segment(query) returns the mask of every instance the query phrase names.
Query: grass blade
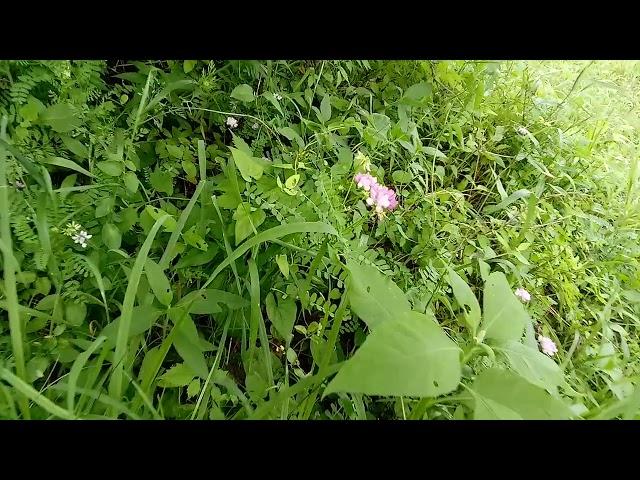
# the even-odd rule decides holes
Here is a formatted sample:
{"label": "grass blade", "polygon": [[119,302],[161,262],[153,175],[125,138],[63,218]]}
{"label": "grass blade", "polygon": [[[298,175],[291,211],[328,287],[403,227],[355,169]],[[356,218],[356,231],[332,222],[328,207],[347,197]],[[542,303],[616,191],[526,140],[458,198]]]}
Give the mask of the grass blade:
{"label": "grass blade", "polygon": [[214,280],[221,271],[253,247],[261,243],[277,239],[295,233],[324,233],[338,236],[338,233],[332,226],[322,222],[301,222],[277,226],[263,232],[249,239],[234,251],[222,262],[221,262],[201,288],[204,289]]}
{"label": "grass blade", "polygon": [[77,385],[78,378],[84,366],[93,352],[106,340],[106,337],[100,336],[93,342],[86,351],[78,355],[72,366],[69,375],[67,389],[67,408],[70,412],[74,411],[75,394]]}
{"label": "grass blade", "polygon": [[[6,297],[6,306],[8,314],[11,343],[16,365],[16,371],[20,379],[26,379],[22,326],[20,317],[14,264],[13,247],[10,226],[10,216],[11,208],[9,202],[8,192],[6,154],[4,144],[0,144],[0,239],[3,243],[4,292]],[[30,417],[28,403],[23,397],[19,403],[22,414],[26,420]],[[4,115],[0,125],[0,139],[5,140],[6,136],[7,116]]]}
{"label": "grass blade", "polygon": [[76,419],[76,417],[70,412],[60,407],[37,391],[30,385],[6,369],[4,368],[0,368],[0,378],[8,383],[16,390],[26,397],[33,401],[52,415],[68,420]]}
{"label": "grass blade", "polygon": [[161,226],[170,216],[165,214],[160,217],[155,223],[151,229],[137,256],[130,275],[123,303],[120,322],[116,341],[116,345],[113,363],[114,369],[110,381],[109,390],[110,394],[113,398],[118,400],[122,398],[123,376],[123,363],[126,353],[135,297],[143,270],[144,266],[153,242]]}

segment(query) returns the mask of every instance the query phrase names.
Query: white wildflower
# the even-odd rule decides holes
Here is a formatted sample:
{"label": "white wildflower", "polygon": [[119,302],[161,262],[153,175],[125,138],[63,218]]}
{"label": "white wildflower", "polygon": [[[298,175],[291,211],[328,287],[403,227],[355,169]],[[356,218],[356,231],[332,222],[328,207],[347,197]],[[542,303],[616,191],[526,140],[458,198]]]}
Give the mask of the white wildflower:
{"label": "white wildflower", "polygon": [[529,134],[530,133],[528,129],[526,127],[522,126],[520,126],[517,130],[518,134],[525,136]]}
{"label": "white wildflower", "polygon": [[558,351],[556,344],[549,338],[542,335],[538,335],[538,341],[540,345],[542,352],[547,355],[551,356],[555,355]]}
{"label": "white wildflower", "polygon": [[280,94],[276,93],[275,92],[274,97],[275,99],[279,101],[282,100],[283,97]]}
{"label": "white wildflower", "polygon": [[233,117],[227,117],[226,121],[226,125],[230,127],[231,129],[236,128],[237,128],[238,124],[238,120]]}
{"label": "white wildflower", "polygon": [[92,235],[83,230],[84,231],[81,231],[77,234],[72,237],[75,243],[79,244],[84,248],[86,248],[87,244],[87,242],[91,237],[92,239]]}
{"label": "white wildflower", "polygon": [[519,288],[515,290],[515,294],[521,301],[525,302],[529,302],[531,299],[531,295],[526,290],[522,288]]}
{"label": "white wildflower", "polygon": [[252,126],[253,129],[256,130],[259,128],[259,125],[256,121]]}

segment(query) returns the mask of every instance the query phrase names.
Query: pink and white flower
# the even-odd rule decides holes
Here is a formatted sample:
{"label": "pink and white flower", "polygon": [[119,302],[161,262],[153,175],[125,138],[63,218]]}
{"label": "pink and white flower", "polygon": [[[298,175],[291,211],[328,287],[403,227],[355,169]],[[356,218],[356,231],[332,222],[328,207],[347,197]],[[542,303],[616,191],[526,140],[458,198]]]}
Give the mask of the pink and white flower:
{"label": "pink and white flower", "polygon": [[549,356],[554,356],[558,351],[556,344],[551,339],[547,337],[542,335],[538,335],[538,341],[540,345],[541,349],[543,353]]}
{"label": "pink and white flower", "polygon": [[527,291],[523,288],[519,288],[515,290],[515,295],[523,302],[528,302],[531,300],[531,296],[528,291]]}

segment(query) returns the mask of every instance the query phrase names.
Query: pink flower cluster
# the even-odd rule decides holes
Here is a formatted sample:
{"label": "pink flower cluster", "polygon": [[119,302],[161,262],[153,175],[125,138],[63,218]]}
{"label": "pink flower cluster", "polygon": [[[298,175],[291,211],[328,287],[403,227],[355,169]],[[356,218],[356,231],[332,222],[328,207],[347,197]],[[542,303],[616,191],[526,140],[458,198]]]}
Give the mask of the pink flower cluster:
{"label": "pink flower cluster", "polygon": [[355,175],[354,179],[358,187],[363,189],[368,192],[369,196],[366,201],[369,206],[375,205],[375,209],[377,213],[382,213],[385,209],[390,211],[396,208],[398,204],[395,191],[382,185],[379,185],[376,179],[372,175],[359,173]]}

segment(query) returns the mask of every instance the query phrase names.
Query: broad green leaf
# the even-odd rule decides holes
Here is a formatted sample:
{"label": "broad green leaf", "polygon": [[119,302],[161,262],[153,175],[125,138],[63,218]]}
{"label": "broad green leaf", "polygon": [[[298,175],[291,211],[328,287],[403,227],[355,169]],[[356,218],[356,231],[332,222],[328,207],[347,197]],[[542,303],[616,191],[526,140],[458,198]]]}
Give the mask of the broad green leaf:
{"label": "broad green leaf", "polygon": [[[168,215],[168,213],[163,210],[157,208],[150,205],[145,206],[145,212],[147,213],[156,221],[164,215]],[[169,217],[165,220],[164,225],[164,230],[167,232],[172,232],[176,229],[177,225],[177,221],[173,217],[169,215]]]}
{"label": "broad green leaf", "polygon": [[102,232],[102,239],[106,246],[110,249],[118,249],[120,248],[122,236],[120,231],[115,225],[110,223],[106,223],[103,227]]}
{"label": "broad green leaf", "polygon": [[105,197],[100,200],[97,204],[95,212],[95,218],[101,218],[111,213],[112,213],[114,204],[114,197]]}
{"label": "broad green leaf", "polygon": [[46,160],[47,165],[53,165],[73,170],[93,178],[93,176],[90,172],[79,165],[75,162],[61,157],[51,157]]}
{"label": "broad green leaf", "polygon": [[[208,374],[208,368],[203,353],[203,347],[195,325],[189,314],[179,313],[187,316],[181,320],[174,339],[173,345],[180,356],[189,367],[201,378],[206,379]],[[174,321],[178,320],[174,316]]]}
{"label": "broad green leaf", "polygon": [[170,144],[166,144],[166,148],[171,158],[172,157],[178,159],[182,159],[184,154],[184,150],[182,146],[178,146]]}
{"label": "broad green leaf", "polygon": [[276,262],[282,274],[287,278],[289,277],[289,266],[287,258],[287,256],[283,254],[284,255],[276,255]]}
{"label": "broad green leaf", "polygon": [[145,273],[150,286],[155,296],[159,302],[166,306],[169,306],[173,297],[173,293],[169,281],[164,273],[163,269],[151,259],[147,258],[144,268],[145,268]]}
{"label": "broad green leaf", "polygon": [[32,122],[36,121],[40,113],[44,111],[46,107],[41,101],[31,96],[26,104],[19,108],[18,113],[26,120]]}
{"label": "broad green leaf", "polygon": [[[152,327],[162,312],[156,308],[150,305],[141,305],[133,307],[129,336],[130,337],[144,333]],[[101,335],[107,337],[107,344],[111,349],[115,344],[120,320],[120,316],[110,323],[102,330]]]}
{"label": "broad green leaf", "polygon": [[185,74],[187,74],[191,72],[194,68],[196,66],[197,62],[196,60],[184,60],[183,63],[183,70]]}
{"label": "broad green leaf", "polygon": [[264,210],[258,209],[252,212],[249,203],[242,202],[238,207],[234,213],[233,217],[236,221],[235,226],[235,241],[237,245],[245,239],[253,234],[261,224],[265,221],[266,217]]}
{"label": "broad green leaf", "polygon": [[151,173],[149,178],[151,184],[157,191],[171,195],[173,194],[173,179],[170,173],[157,169]]}
{"label": "broad green leaf", "polygon": [[201,390],[201,384],[200,379],[197,378],[190,382],[187,388],[187,396],[188,398],[192,398],[196,396]]}
{"label": "broad green leaf", "polygon": [[271,92],[264,92],[262,95],[277,109],[280,114],[284,116],[284,113],[278,100]]}
{"label": "broad green leaf", "polygon": [[510,371],[497,368],[491,368],[481,373],[475,380],[470,388],[474,398],[474,419],[504,419],[547,420],[569,419],[572,415],[570,409],[560,400],[552,396],[546,391],[528,382],[520,376]]}
{"label": "broad green leaf", "polygon": [[457,388],[461,378],[460,349],[433,320],[418,312],[409,312],[397,315],[396,321],[383,323],[368,336],[363,344],[350,359],[346,362],[326,388],[324,395],[334,392],[347,392],[386,396],[435,397],[449,392]]}
{"label": "broad green leaf", "polygon": [[400,183],[409,183],[414,177],[412,174],[406,171],[401,170],[397,170],[393,172],[392,177],[395,182]]}
{"label": "broad green leaf", "polygon": [[291,340],[291,333],[296,320],[297,310],[297,306],[295,300],[291,297],[289,297],[285,300],[279,300],[277,303],[272,293],[268,293],[266,300],[266,307],[267,315],[281,337],[288,342]]}
{"label": "broad green leaf", "polygon": [[247,181],[251,181],[252,178],[257,180],[262,176],[264,169],[262,164],[256,158],[249,155],[244,151],[233,147],[229,147],[232,153],[232,156],[235,164],[242,176]]}
{"label": "broad green leaf", "polygon": [[182,237],[186,244],[194,247],[200,250],[204,251],[208,251],[208,244],[201,235],[198,234],[197,230],[197,226],[194,225],[192,228],[182,234]]}
{"label": "broad green leaf", "polygon": [[422,148],[424,149],[423,150],[427,156],[431,157],[442,158],[447,158],[445,154],[436,148],[435,148],[427,146]]}
{"label": "broad green leaf", "polygon": [[427,97],[431,96],[431,85],[425,82],[421,82],[413,85],[406,90],[400,101],[401,104],[414,105],[420,105],[423,100]]}
{"label": "broad green leaf", "polygon": [[121,175],[124,169],[124,164],[118,161],[109,160],[107,161],[103,161],[96,164],[97,167],[106,174],[110,176],[116,177]]}
{"label": "broad green leaf", "polygon": [[529,317],[523,306],[515,296],[502,272],[495,272],[490,274],[484,288],[483,319],[481,329],[485,331],[485,338],[505,342],[512,340],[517,342],[522,335],[526,322],[529,321]]}
{"label": "broad green leaf", "polygon": [[255,97],[252,88],[247,84],[242,84],[235,87],[231,94],[231,97],[239,100],[243,102],[249,102],[253,101]]}
{"label": "broad green leaf", "polygon": [[41,121],[46,125],[50,126],[53,130],[59,133],[66,133],[71,131],[80,126],[82,122],[72,106],[69,104],[56,104],[47,108],[40,116]]}
{"label": "broad green leaf", "polygon": [[300,148],[304,148],[305,144],[304,141],[297,132],[290,127],[282,127],[278,129],[278,132],[287,138],[288,140],[293,141],[295,140]]}
{"label": "broad green leaf", "polygon": [[73,326],[80,326],[84,321],[86,317],[87,312],[87,308],[85,303],[79,303],[71,302],[65,304],[65,319],[67,323]]}
{"label": "broad green leaf", "polygon": [[187,312],[191,314],[207,315],[221,312],[220,304],[231,310],[247,307],[249,303],[247,300],[235,294],[221,290],[211,289],[203,289],[191,292],[184,296],[177,305],[178,306],[187,308]]}
{"label": "broad green leaf", "polygon": [[349,272],[348,283],[348,293],[351,310],[366,323],[372,329],[398,318],[411,310],[410,304],[402,290],[388,277],[379,272],[376,268],[370,266],[349,261],[346,268]]}
{"label": "broad green leaf", "polygon": [[125,186],[130,193],[135,193],[137,190],[139,185],[139,181],[135,173],[133,172],[126,172],[124,176],[124,182]]}
{"label": "broad green leaf", "polygon": [[320,107],[320,111],[322,115],[322,121],[326,122],[330,120],[331,118],[332,111],[330,102],[330,98],[327,94],[322,99]]}
{"label": "broad green leaf", "polygon": [[178,387],[183,387],[188,385],[195,377],[193,370],[183,363],[181,363],[172,367],[159,377],[158,385],[165,388]]}
{"label": "broad green leaf", "polygon": [[447,279],[448,283],[452,287],[453,293],[457,301],[463,308],[465,312],[464,316],[467,325],[474,337],[481,320],[481,313],[480,306],[477,299],[468,285],[453,269],[449,269]]}
{"label": "broad green leaf", "polygon": [[494,347],[494,349],[504,354],[514,371],[519,374],[531,383],[545,389],[554,395],[558,386],[565,384],[564,376],[560,368],[551,358],[537,350],[514,341],[510,341]]}

